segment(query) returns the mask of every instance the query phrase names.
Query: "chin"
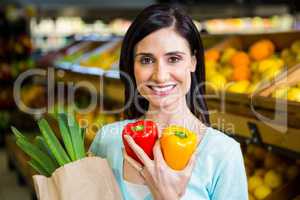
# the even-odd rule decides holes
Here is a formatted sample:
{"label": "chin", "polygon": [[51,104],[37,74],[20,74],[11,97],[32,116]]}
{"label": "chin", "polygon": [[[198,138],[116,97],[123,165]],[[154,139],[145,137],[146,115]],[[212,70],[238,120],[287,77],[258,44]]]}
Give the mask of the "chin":
{"label": "chin", "polygon": [[[174,107],[174,105],[178,104],[178,103],[180,100],[181,99],[177,97],[169,98],[165,97],[163,98],[154,98],[148,99],[149,103],[152,107],[163,109],[166,108],[166,109],[169,108]],[[177,108],[176,106],[175,108]]]}

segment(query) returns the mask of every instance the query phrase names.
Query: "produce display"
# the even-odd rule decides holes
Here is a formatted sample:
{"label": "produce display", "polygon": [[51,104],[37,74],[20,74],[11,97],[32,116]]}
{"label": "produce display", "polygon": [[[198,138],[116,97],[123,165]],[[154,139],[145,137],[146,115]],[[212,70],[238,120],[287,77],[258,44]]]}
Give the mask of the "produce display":
{"label": "produce display", "polygon": [[295,40],[297,41],[294,41],[290,47],[291,48],[286,48],[281,51],[281,57],[285,62],[290,67],[295,65],[299,63],[300,63],[300,40]]}
{"label": "produce display", "polygon": [[31,32],[34,37],[51,36],[58,36],[83,35],[89,34],[112,35],[110,34],[124,35],[131,23],[131,21],[125,19],[117,18],[107,23],[99,19],[94,20],[91,24],[84,21],[81,17],[58,17],[54,19],[52,18],[41,18],[43,19],[32,18],[30,23],[31,25]]}
{"label": "produce display", "polygon": [[120,42],[112,47],[103,51],[96,52],[92,53],[91,54],[88,58],[85,59],[80,61],[80,65],[86,67],[96,67],[104,69],[102,70],[107,70],[111,68],[113,64],[117,63],[119,59],[120,56],[121,44]]}
{"label": "produce display", "polygon": [[11,117],[9,112],[7,111],[1,111],[0,114],[0,130],[4,130],[9,127],[10,121],[10,117]]}
{"label": "produce display", "polygon": [[10,87],[1,87],[0,90],[0,107],[1,109],[5,109],[13,107],[15,105],[13,97],[13,89]]}
{"label": "produce display", "polygon": [[203,27],[210,33],[214,34],[235,33],[259,33],[283,31],[287,31],[293,29],[293,24],[294,20],[292,16],[288,15],[282,15],[280,16],[273,16],[266,18],[261,17],[245,18],[239,18],[217,19],[213,19],[203,22]]}
{"label": "produce display", "polygon": [[[22,86],[20,97],[22,98],[20,99],[21,101],[23,103],[17,106],[23,106],[23,105],[30,108],[39,108],[44,106],[45,104],[46,106],[47,98],[47,88],[41,85],[27,85],[23,87]],[[24,107],[23,110],[25,109]]]}
{"label": "produce display", "polygon": [[54,132],[51,128],[47,121],[44,119],[39,120],[38,123],[42,136],[36,136],[33,143],[22,134],[16,128],[12,127],[12,130],[15,135],[17,139],[16,143],[26,154],[30,156],[31,160],[28,162],[30,166],[40,174],[49,177],[57,168],[73,161],[81,159],[85,157],[84,140],[84,129],[80,128],[73,115],[59,114],[58,117],[58,122],[60,131],[64,144],[65,145],[61,145]]}
{"label": "produce display", "polygon": [[240,50],[233,47],[228,47],[222,50],[219,50],[215,48],[210,49],[205,52],[206,74],[207,81],[208,81],[213,89],[224,90],[237,93],[253,93],[263,81],[271,80],[282,72],[285,67],[290,67],[300,62],[299,51],[300,41],[298,40],[294,41],[289,48],[279,51],[271,40],[267,39],[260,39],[252,44],[248,49]]}
{"label": "produce display", "polygon": [[120,55],[121,43],[113,40],[108,41],[104,41],[100,42],[100,41],[95,42],[87,41],[82,41],[76,44],[72,45],[64,50],[63,56],[55,61],[54,65],[60,68],[66,68],[71,70],[75,70],[76,72],[85,73],[86,68],[98,68],[104,70],[108,70],[117,65]]}
{"label": "produce display", "polygon": [[35,48],[39,49],[43,52],[48,52],[52,50],[57,50],[65,46],[69,43],[71,36],[82,37],[89,35],[93,35],[97,37],[108,37],[112,35],[124,35],[128,28],[131,23],[131,21],[123,19],[113,19],[110,23],[106,24],[101,19],[95,19],[92,23],[88,23],[84,21],[81,17],[57,17],[56,19],[48,18],[37,19],[35,18],[31,19],[30,26],[32,38]]}
{"label": "produce display", "polygon": [[62,57],[62,58],[58,60],[58,62],[62,62],[75,63],[79,58],[83,56],[86,52],[91,51],[98,47],[102,43],[90,42],[82,42],[75,44],[67,49],[64,53],[66,54]]}
{"label": "produce display", "polygon": [[65,55],[60,61],[64,62],[68,62],[73,63],[81,57],[84,53],[83,51],[79,51],[75,52]]}
{"label": "produce display", "polygon": [[33,59],[30,57],[19,60],[17,59],[10,63],[0,63],[0,80],[6,80],[4,81],[16,79],[19,74],[29,69],[31,69],[35,67],[35,63]]}
{"label": "produce display", "polygon": [[274,91],[271,95],[272,97],[276,98],[285,99],[291,101],[295,101],[300,102],[300,81],[299,83],[293,86],[284,86],[280,87]]}
{"label": "produce display", "polygon": [[2,30],[0,33],[0,47],[1,45],[0,54],[0,80],[10,81],[16,78],[18,74],[19,74],[27,69],[33,68],[35,66],[31,55],[33,48],[31,41],[30,35],[28,32],[28,25],[27,19],[31,17],[31,11],[35,12],[29,7],[25,9],[20,9],[12,5],[0,7],[0,29]]}
{"label": "produce display", "polygon": [[249,144],[244,154],[244,159],[248,180],[249,200],[260,200],[266,198],[278,189],[289,182],[291,180],[295,179],[300,173],[300,168],[299,163],[282,157],[268,151],[261,147]]}

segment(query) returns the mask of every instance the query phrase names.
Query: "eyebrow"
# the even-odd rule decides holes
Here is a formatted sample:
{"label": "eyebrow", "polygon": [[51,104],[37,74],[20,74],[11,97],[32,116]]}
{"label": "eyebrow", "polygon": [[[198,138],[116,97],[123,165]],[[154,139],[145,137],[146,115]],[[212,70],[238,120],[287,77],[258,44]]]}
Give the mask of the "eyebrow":
{"label": "eyebrow", "polygon": [[149,53],[142,53],[144,52],[135,54],[134,58],[135,57],[140,56],[148,56],[153,57],[153,54]]}
{"label": "eyebrow", "polygon": [[185,55],[186,53],[185,52],[177,51],[172,51],[174,52],[169,52],[164,55],[171,55],[180,54]]}
{"label": "eyebrow", "polygon": [[[168,55],[167,56],[178,54],[186,55],[186,53],[179,51],[171,51],[173,52],[169,52],[164,55]],[[153,54],[151,53],[142,52],[140,53],[135,54],[135,57],[140,56],[148,56],[153,57]]]}

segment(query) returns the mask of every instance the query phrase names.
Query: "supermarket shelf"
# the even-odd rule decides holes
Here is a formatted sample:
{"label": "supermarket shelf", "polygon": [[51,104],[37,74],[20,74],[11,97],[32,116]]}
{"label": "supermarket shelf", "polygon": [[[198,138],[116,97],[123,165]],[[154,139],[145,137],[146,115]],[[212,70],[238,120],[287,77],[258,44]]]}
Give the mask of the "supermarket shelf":
{"label": "supermarket shelf", "polygon": [[106,71],[98,67],[85,67],[81,66],[78,64],[74,64],[66,62],[59,62],[55,64],[57,70],[58,69],[67,70],[71,72],[78,73],[84,75],[88,75],[101,76],[114,79],[120,79],[120,74],[118,70],[110,70]]}
{"label": "supermarket shelf", "polygon": [[[300,139],[300,130],[294,128],[281,126],[275,123],[273,124],[269,124],[255,118],[244,115],[236,114],[229,112],[221,112],[216,111],[215,113],[211,114],[210,118],[212,126],[235,137],[236,136],[250,142],[261,144],[269,147],[289,157],[300,159],[300,147],[299,143]],[[208,104],[209,108],[212,109],[211,104]],[[283,131],[286,128],[285,132],[280,131],[281,127]]]}
{"label": "supermarket shelf", "polygon": [[117,38],[122,38],[122,37],[115,35],[107,35],[93,34],[89,34],[87,35],[75,35],[75,40],[78,41],[87,41],[100,42],[111,41]]}
{"label": "supermarket shelf", "polygon": [[[224,92],[216,93],[208,90],[208,94],[212,94],[207,101],[208,106],[210,110],[215,110],[216,112],[211,115],[211,123],[216,125],[218,129],[222,130],[228,128],[226,126],[230,125],[235,128],[231,129],[229,134],[237,135],[255,143],[259,142],[271,148],[277,149],[288,156],[300,158],[300,117],[299,113],[300,107],[300,103],[298,102],[276,99],[272,98],[270,94],[263,96],[261,93],[264,87],[268,87],[265,85],[253,94]],[[287,32],[268,33],[258,34],[256,33],[247,35],[243,34],[236,34],[215,45],[213,48],[221,50],[227,47],[233,47],[237,49],[246,49],[256,41],[263,38],[271,40],[279,51],[291,46],[290,45],[295,41],[299,39],[299,31],[289,31]],[[290,67],[287,73],[290,77],[292,71],[294,75],[290,80],[299,80],[299,74],[295,75],[297,65],[288,67]],[[275,85],[275,81],[281,76],[279,74],[270,85]]]}
{"label": "supermarket shelf", "polygon": [[[87,92],[94,92],[91,94],[97,95],[102,100],[104,104],[119,106],[123,105],[124,101],[124,90],[123,85],[120,80],[117,77],[119,73],[117,72],[111,71],[100,74],[99,75],[74,72],[70,70],[63,70],[64,74],[63,78],[59,78],[56,82],[58,81],[61,83],[67,84],[71,83],[75,85],[84,81],[89,81],[87,82],[93,86],[92,90],[88,90]],[[79,87],[78,90],[82,90],[84,91],[87,89],[84,87]]]}
{"label": "supermarket shelf", "polygon": [[112,65],[110,70],[105,70],[99,66],[81,66],[79,60],[85,60],[91,56],[97,53],[101,53],[113,47],[121,41],[123,39],[120,37],[114,37],[100,38],[103,36],[96,35],[92,36],[90,35],[85,38],[81,38],[81,41],[104,41],[108,43],[106,43],[101,45],[97,48],[91,51],[84,54],[79,58],[76,61],[72,62],[59,61],[54,62],[54,67],[57,69],[67,70],[72,72],[77,73],[84,75],[93,75],[98,77],[101,76],[108,78],[116,79],[120,79],[120,76],[118,68],[118,64],[116,62],[113,66]]}
{"label": "supermarket shelf", "polygon": [[275,100],[274,98],[259,96],[257,95],[251,98],[247,94],[243,94],[226,92],[224,96],[216,97],[213,99],[206,99],[211,109],[225,109],[226,112],[241,116],[252,118],[256,118],[254,112],[261,114],[266,117],[271,117],[274,115],[275,111],[280,112],[287,112],[288,118],[288,126],[292,128],[300,129],[299,120],[300,122],[300,116],[297,112],[300,108],[300,103],[298,102],[289,101],[277,99]]}

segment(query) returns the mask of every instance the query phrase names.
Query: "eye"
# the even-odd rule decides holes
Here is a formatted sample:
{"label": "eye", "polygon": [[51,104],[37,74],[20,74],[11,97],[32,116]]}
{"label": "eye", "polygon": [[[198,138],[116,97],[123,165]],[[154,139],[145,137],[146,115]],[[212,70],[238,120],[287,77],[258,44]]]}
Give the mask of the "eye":
{"label": "eye", "polygon": [[168,60],[169,63],[176,63],[180,61],[181,59],[182,58],[175,56],[171,56],[173,57],[169,57]]}
{"label": "eye", "polygon": [[144,65],[149,64],[150,64],[154,63],[154,59],[148,56],[144,56],[140,58],[140,63]]}

